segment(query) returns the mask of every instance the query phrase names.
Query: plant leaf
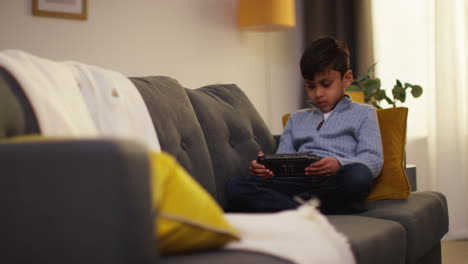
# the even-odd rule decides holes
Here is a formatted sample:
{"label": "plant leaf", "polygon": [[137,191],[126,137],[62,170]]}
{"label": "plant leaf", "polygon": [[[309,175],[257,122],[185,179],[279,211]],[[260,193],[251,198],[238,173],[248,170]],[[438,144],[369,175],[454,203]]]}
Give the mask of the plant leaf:
{"label": "plant leaf", "polygon": [[376,100],[380,101],[384,99],[386,96],[386,91],[384,90],[379,90],[376,95]]}
{"label": "plant leaf", "polygon": [[414,85],[412,88],[411,93],[415,99],[416,98],[417,98],[421,96],[423,92],[423,88],[422,87],[418,85]]}
{"label": "plant leaf", "polygon": [[400,91],[400,100],[403,104],[406,100],[406,92],[403,88],[401,93]]}
{"label": "plant leaf", "polygon": [[393,89],[392,90],[392,94],[394,99],[396,100],[400,100],[402,99],[401,95],[403,90],[403,93],[405,93],[405,90],[402,88],[396,85],[395,85]]}
{"label": "plant leaf", "polygon": [[364,89],[368,91],[371,93],[376,90],[379,90],[380,88],[380,80],[378,79],[370,79],[372,80],[367,80],[363,85]]}
{"label": "plant leaf", "polygon": [[397,79],[396,81],[396,85],[399,87],[403,87],[402,83]]}
{"label": "plant leaf", "polygon": [[365,103],[367,103],[371,102],[371,100],[373,96],[373,94],[365,94],[365,98],[364,99]]}

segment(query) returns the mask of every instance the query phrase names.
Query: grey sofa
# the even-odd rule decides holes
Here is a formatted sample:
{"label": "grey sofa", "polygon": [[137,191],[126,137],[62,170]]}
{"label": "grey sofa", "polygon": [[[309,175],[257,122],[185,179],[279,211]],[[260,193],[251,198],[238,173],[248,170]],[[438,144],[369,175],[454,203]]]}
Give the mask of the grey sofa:
{"label": "grey sofa", "polygon": [[[56,140],[38,143],[0,144],[0,205],[1,263],[249,263],[289,263],[285,260],[272,256],[243,251],[216,250],[171,256],[160,256],[153,235],[153,212],[151,212],[148,162],[145,149],[133,142],[109,140]],[[184,88],[174,79],[167,77],[130,78],[142,95],[150,113],[163,150],[173,155],[179,162],[219,203],[223,208],[228,209],[224,193],[227,180],[246,173],[248,163],[255,158],[258,151],[275,152],[277,142],[249,100],[237,85],[213,85],[195,89]],[[358,215],[332,215],[327,217],[337,230],[349,237],[357,263],[441,263],[441,239],[448,230],[448,216],[446,198],[439,192],[413,192],[407,200],[384,200],[368,203],[369,211]],[[15,79],[4,70],[0,68],[0,139],[18,135],[40,133],[33,109]]]}

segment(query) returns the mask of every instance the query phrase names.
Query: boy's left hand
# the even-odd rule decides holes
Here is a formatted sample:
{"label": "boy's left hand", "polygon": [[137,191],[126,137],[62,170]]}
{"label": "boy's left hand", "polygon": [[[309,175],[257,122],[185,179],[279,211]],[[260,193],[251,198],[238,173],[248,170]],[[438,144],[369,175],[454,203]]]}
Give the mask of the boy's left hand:
{"label": "boy's left hand", "polygon": [[336,174],[341,167],[341,165],[337,159],[333,157],[325,157],[320,160],[320,161],[313,163],[308,167],[306,167],[305,172],[306,175],[317,176],[332,176]]}

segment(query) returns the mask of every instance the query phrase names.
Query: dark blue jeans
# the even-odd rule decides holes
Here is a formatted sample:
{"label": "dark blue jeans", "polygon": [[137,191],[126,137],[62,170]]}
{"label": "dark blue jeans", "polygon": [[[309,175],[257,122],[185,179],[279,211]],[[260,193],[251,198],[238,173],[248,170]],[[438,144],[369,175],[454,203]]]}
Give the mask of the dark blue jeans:
{"label": "dark blue jeans", "polygon": [[342,167],[335,176],[319,177],[313,176],[285,177],[280,177],[264,178],[253,176],[233,178],[229,183],[227,190],[228,210],[236,212],[273,212],[288,209],[294,209],[301,204],[294,199],[295,195],[305,200],[316,197],[320,199],[321,205],[319,209],[324,213],[329,214],[337,214],[356,213],[365,211],[364,200],[369,194],[372,186],[373,179],[372,174],[368,167],[359,163],[354,163]]}

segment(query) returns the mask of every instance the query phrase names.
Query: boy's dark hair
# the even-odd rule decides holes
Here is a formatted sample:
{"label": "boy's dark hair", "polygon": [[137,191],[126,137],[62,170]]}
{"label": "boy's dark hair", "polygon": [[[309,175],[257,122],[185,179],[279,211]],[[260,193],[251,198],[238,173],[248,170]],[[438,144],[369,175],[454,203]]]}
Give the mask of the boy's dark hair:
{"label": "boy's dark hair", "polygon": [[300,63],[301,72],[304,79],[313,80],[316,74],[324,71],[328,69],[332,69],[340,72],[342,79],[346,72],[350,69],[350,55],[346,44],[330,36],[322,36],[312,42],[310,46],[305,51],[302,56]]}

